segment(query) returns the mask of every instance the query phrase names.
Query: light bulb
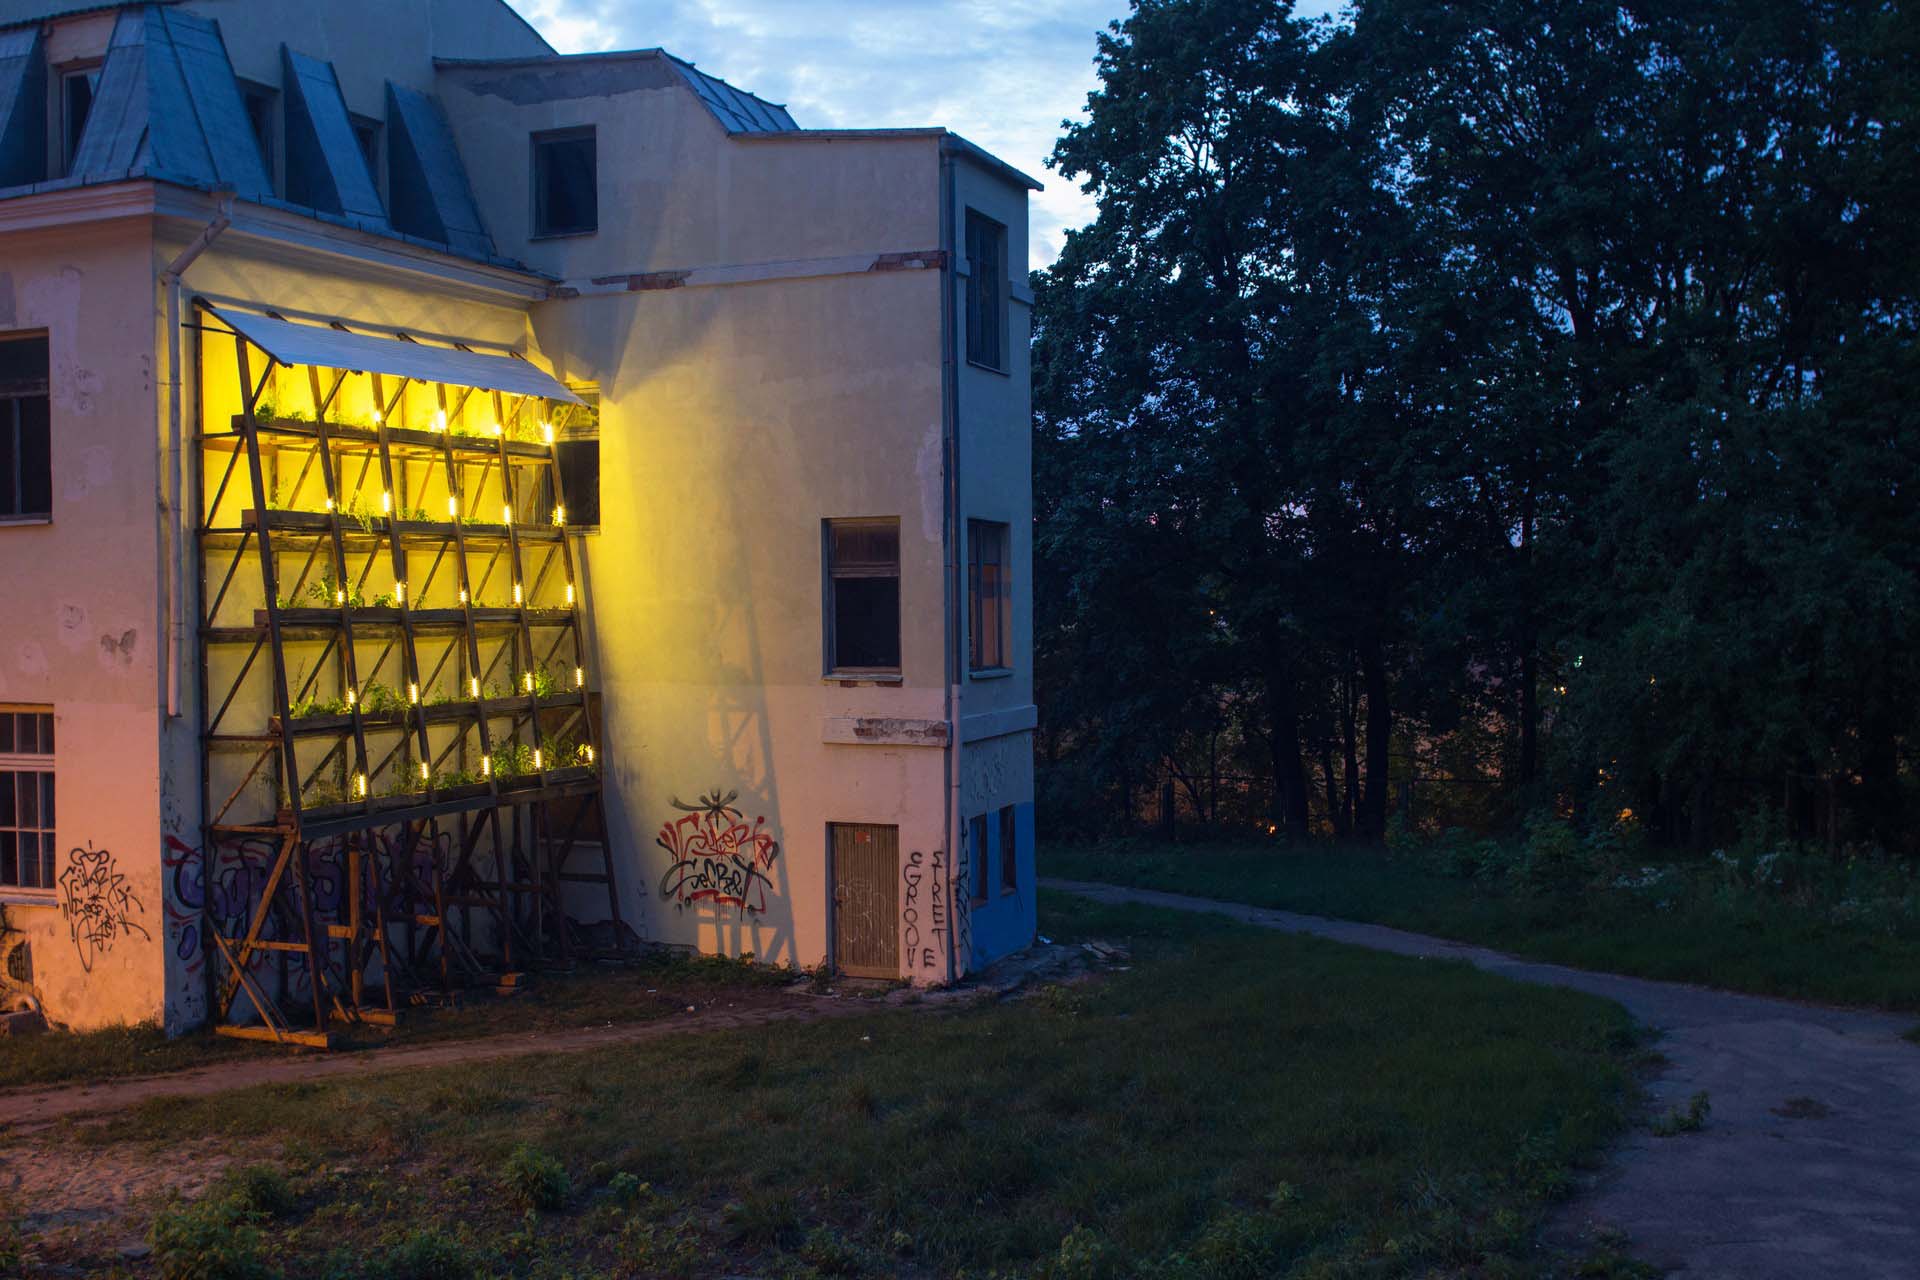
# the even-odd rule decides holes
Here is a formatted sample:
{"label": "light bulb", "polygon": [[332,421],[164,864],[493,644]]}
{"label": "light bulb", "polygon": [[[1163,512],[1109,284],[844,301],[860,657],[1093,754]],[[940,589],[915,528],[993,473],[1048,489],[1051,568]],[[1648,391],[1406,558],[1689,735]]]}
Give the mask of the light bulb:
{"label": "light bulb", "polygon": [[408,687],[409,689],[409,701],[413,704],[418,704],[419,700],[419,691],[417,683],[410,682]]}
{"label": "light bulb", "polygon": [[390,514],[392,510],[392,496],[390,491],[383,491],[382,498],[382,504],[383,514]]}
{"label": "light bulb", "polygon": [[532,673],[529,672],[524,675],[524,686],[527,693],[531,694],[534,689],[534,679]]}
{"label": "light bulb", "polygon": [[544,441],[549,444],[553,443],[554,437],[554,428],[551,422],[541,422],[541,431]]}
{"label": "light bulb", "polygon": [[396,582],[394,589],[394,597],[397,604],[404,605],[405,603],[406,584],[403,582]]}
{"label": "light bulb", "polygon": [[461,588],[458,595],[459,603],[463,606],[467,604],[469,599],[468,591],[464,588]]}
{"label": "light bulb", "polygon": [[346,594],[343,589],[336,589],[336,604],[344,605],[346,601]]}
{"label": "light bulb", "polygon": [[440,410],[436,412],[434,423],[434,429],[437,431],[445,431],[447,428],[447,416],[445,410]]}
{"label": "light bulb", "polygon": [[483,777],[491,777],[491,763],[490,756],[483,756],[481,760],[481,771]]}
{"label": "light bulb", "polygon": [[552,519],[553,524],[557,527],[564,527],[565,523],[565,510],[563,506],[556,505],[553,512]]}
{"label": "light bulb", "polygon": [[522,586],[516,582],[513,587],[513,600],[516,607],[522,604],[523,598]]}
{"label": "light bulb", "polygon": [[576,688],[581,688],[584,684],[584,673],[581,667],[574,668],[574,683]]}
{"label": "light bulb", "polygon": [[363,798],[367,795],[368,783],[366,776],[363,774],[356,774],[354,787],[356,797]]}
{"label": "light bulb", "polygon": [[504,436],[504,429],[501,423],[495,422],[492,427],[492,433],[497,437]]}
{"label": "light bulb", "polygon": [[326,511],[331,512],[335,509],[334,499],[328,496],[324,501]]}
{"label": "light bulb", "polygon": [[533,753],[533,760],[536,770],[540,770],[544,768],[542,751],[536,747]]}
{"label": "light bulb", "polygon": [[575,601],[575,590],[573,585],[570,583],[565,586],[565,594],[566,604],[570,607],[574,605]]}
{"label": "light bulb", "polygon": [[480,698],[481,694],[481,686],[478,677],[471,677],[469,682],[470,696],[476,699]]}
{"label": "light bulb", "polygon": [[457,499],[454,495],[449,495],[447,502],[448,515],[450,520],[457,517],[458,505]]}
{"label": "light bulb", "polygon": [[423,760],[419,765],[420,776],[423,782],[430,780],[430,769],[428,764]]}
{"label": "light bulb", "polygon": [[345,701],[349,707],[354,706],[357,700],[356,692],[352,687],[348,687],[345,691]]}
{"label": "light bulb", "polygon": [[585,762],[589,764],[593,763],[594,753],[592,746],[583,744],[582,751]]}
{"label": "light bulb", "polygon": [[377,425],[383,422],[383,413],[377,408],[372,410],[371,415],[373,422]]}
{"label": "light bulb", "polygon": [[508,525],[513,524],[513,510],[511,504],[503,504],[502,509],[502,523]]}

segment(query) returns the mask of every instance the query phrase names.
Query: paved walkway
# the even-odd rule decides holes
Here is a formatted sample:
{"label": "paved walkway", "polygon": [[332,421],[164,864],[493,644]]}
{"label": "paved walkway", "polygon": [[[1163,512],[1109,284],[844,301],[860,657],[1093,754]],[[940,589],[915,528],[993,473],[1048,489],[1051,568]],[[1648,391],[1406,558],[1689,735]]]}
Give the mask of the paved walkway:
{"label": "paved walkway", "polygon": [[1671,1063],[1649,1087],[1661,1115],[1703,1089],[1711,1096],[1712,1116],[1703,1132],[1662,1139],[1640,1129],[1625,1141],[1599,1185],[1569,1206],[1554,1230],[1570,1233],[1602,1226],[1626,1231],[1634,1255],[1693,1280],[1816,1280],[1913,1280],[1920,1275],[1920,1048],[1899,1038],[1914,1019],[1828,1008],[1524,961],[1491,950],[1387,928],[1172,894],[1080,882],[1041,880],[1042,886],[1104,901],[1219,913],[1247,923],[1409,956],[1454,959],[1515,980],[1573,989],[1616,1001],[1642,1022],[1665,1033],[1657,1046]]}

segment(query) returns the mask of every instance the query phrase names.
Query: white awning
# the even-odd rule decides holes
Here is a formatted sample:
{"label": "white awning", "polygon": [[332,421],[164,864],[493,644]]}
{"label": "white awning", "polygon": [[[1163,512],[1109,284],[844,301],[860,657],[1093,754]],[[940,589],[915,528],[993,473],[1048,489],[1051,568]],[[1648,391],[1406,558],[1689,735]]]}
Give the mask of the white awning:
{"label": "white awning", "polygon": [[344,331],[316,325],[299,324],[241,311],[214,308],[212,313],[279,363],[385,375],[582,404],[580,398],[562,383],[525,360]]}

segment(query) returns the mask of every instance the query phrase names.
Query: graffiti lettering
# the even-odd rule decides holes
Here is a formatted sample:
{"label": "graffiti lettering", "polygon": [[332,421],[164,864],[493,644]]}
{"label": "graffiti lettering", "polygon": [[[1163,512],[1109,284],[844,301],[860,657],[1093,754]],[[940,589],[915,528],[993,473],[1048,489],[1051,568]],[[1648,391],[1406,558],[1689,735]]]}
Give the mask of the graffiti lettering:
{"label": "graffiti lettering", "polygon": [[97,957],[109,953],[117,940],[132,933],[151,938],[146,929],[133,921],[131,914],[145,910],[125,875],[118,871],[112,854],[105,850],[94,850],[90,844],[86,849],[75,848],[69,852],[69,864],[58,880],[62,910],[85,973],[90,973]]}
{"label": "graffiti lettering", "polygon": [[779,853],[779,845],[765,828],[765,817],[756,817],[750,825],[733,803],[739,793],[731,790],[724,795],[717,788],[692,806],[673,798],[670,803],[685,816],[663,823],[655,842],[672,856],[673,862],[660,882],[659,895],[680,909],[700,903],[738,909],[742,915],[763,913],[767,908],[767,892],[773,887],[769,872]]}

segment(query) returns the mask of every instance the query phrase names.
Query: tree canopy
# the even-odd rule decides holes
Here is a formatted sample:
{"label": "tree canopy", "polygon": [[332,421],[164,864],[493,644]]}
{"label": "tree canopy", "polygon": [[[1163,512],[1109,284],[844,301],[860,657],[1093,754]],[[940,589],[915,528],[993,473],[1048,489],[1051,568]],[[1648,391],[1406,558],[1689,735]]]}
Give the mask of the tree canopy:
{"label": "tree canopy", "polygon": [[[1102,38],[1087,120],[1067,127],[1052,163],[1098,198],[1098,216],[1036,282],[1037,645],[1047,718],[1045,793],[1054,822],[1089,825],[1119,817],[1142,781],[1170,773],[1206,814],[1205,773],[1253,778],[1263,808],[1237,816],[1288,832],[1383,837],[1391,813],[1634,812],[1671,840],[1705,842],[1761,810],[1831,838],[1905,842],[1920,705],[1920,408],[1916,408],[1920,27],[1899,3],[1359,0],[1340,20],[1305,21],[1279,0],[1142,0]],[[1460,783],[1437,802],[1408,803],[1435,777]]]}

